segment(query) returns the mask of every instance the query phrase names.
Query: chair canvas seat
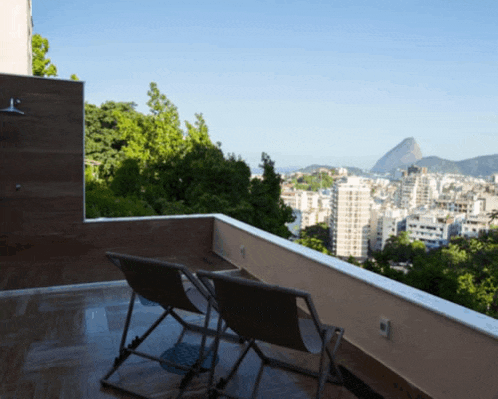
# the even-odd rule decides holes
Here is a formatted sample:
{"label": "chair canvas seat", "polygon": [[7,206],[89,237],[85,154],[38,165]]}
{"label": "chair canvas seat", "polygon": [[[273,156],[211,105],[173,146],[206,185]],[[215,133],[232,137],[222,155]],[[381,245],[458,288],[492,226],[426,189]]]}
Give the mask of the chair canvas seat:
{"label": "chair canvas seat", "polygon": [[[204,284],[217,303],[220,316],[218,324],[218,332],[223,320],[230,329],[247,340],[247,344],[226,378],[221,378],[215,387],[214,382],[215,364],[212,365],[209,383],[210,389],[210,398],[226,395],[225,388],[234,375],[250,349],[254,350],[261,360],[261,364],[251,397],[256,397],[264,366],[282,369],[318,378],[316,398],[320,398],[326,381],[341,384],[343,383],[340,371],[335,364],[334,358],[344,333],[344,328],[324,325],[320,321],[310,295],[303,291],[266,284],[233,277],[219,275],[205,271],[200,271],[196,274]],[[320,353],[320,366],[318,372],[300,367],[265,355],[258,345],[259,341],[314,354]],[[306,304],[310,315],[309,319],[298,317],[299,311],[297,305],[297,299],[302,299]],[[335,335],[336,340],[332,352],[327,346]],[[215,342],[215,353],[218,349],[221,336],[217,335]],[[329,364],[325,367],[326,358]]]}

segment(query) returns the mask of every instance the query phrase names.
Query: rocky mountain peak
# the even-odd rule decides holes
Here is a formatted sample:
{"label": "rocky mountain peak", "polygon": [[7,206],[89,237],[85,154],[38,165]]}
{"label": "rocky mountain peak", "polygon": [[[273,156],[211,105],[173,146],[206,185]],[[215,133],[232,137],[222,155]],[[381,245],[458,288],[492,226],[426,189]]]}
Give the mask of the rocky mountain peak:
{"label": "rocky mountain peak", "polygon": [[408,166],[422,159],[422,153],[420,148],[413,136],[405,139],[400,143],[389,151],[381,158],[377,162],[371,170],[371,172],[380,173],[386,173],[398,168]]}

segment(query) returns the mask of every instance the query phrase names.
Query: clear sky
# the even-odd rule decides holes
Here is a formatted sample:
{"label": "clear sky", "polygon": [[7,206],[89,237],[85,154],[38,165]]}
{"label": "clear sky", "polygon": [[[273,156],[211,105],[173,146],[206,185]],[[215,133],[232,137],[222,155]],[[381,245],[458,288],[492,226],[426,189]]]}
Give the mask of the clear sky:
{"label": "clear sky", "polygon": [[136,102],[140,112],[147,112],[147,90],[151,81],[157,82],[159,89],[177,106],[182,120],[194,121],[194,113],[203,113],[213,142],[222,142],[223,151],[240,155],[253,167],[257,166],[263,151],[269,154],[278,167],[305,166],[314,163],[367,168],[406,137],[415,137],[424,156],[434,155],[453,160],[498,153],[498,2],[494,0],[466,1],[453,0],[337,1],[190,0],[170,1],[89,0],[83,1],[33,0],[34,31],[50,41],[49,57],[58,68],[60,78],[68,79],[75,72],[85,83],[85,101],[99,105],[107,100]]}

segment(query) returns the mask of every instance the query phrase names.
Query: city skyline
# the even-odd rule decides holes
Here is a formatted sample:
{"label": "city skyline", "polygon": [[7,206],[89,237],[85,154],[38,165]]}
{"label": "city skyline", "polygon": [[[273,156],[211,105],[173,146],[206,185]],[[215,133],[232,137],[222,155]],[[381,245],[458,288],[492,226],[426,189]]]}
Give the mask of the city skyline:
{"label": "city skyline", "polygon": [[140,112],[146,112],[147,91],[150,81],[157,82],[159,88],[178,108],[181,120],[194,121],[194,113],[203,113],[213,142],[221,142],[224,152],[239,155],[253,168],[258,166],[262,152],[268,153],[279,168],[315,164],[369,168],[390,149],[407,137],[415,137],[425,157],[434,155],[455,161],[496,153],[498,67],[496,22],[498,5],[491,2],[420,2],[415,5],[384,1],[373,5],[365,1],[354,1],[340,6],[318,1],[298,2],[254,1],[238,3],[188,1],[172,5],[153,1],[145,8],[133,3],[106,0],[99,2],[73,3],[50,0],[44,2],[33,2],[34,33],[39,33],[50,41],[49,57],[58,68],[59,78],[66,79],[75,72],[85,83],[85,101],[99,105],[107,100],[136,102]]}

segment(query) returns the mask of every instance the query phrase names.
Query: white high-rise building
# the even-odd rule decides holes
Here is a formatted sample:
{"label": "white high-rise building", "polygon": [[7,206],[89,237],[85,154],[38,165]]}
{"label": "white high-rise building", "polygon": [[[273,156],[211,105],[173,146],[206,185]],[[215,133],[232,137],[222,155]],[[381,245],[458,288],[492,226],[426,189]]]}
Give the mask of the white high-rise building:
{"label": "white high-rise building", "polygon": [[344,257],[352,256],[356,258],[365,259],[368,255],[369,224],[370,214],[370,188],[357,177],[348,177],[336,182],[332,189],[331,207],[330,230],[331,247],[333,255]]}
{"label": "white high-rise building", "polygon": [[415,166],[411,166],[408,170],[408,173],[402,177],[398,193],[398,207],[409,210],[424,205],[430,205],[437,195],[437,180],[432,176],[427,174],[427,169]]}
{"label": "white high-rise building", "polygon": [[23,75],[32,75],[32,48],[31,44],[32,36],[32,15],[31,0],[0,0],[0,73],[5,73]]}

